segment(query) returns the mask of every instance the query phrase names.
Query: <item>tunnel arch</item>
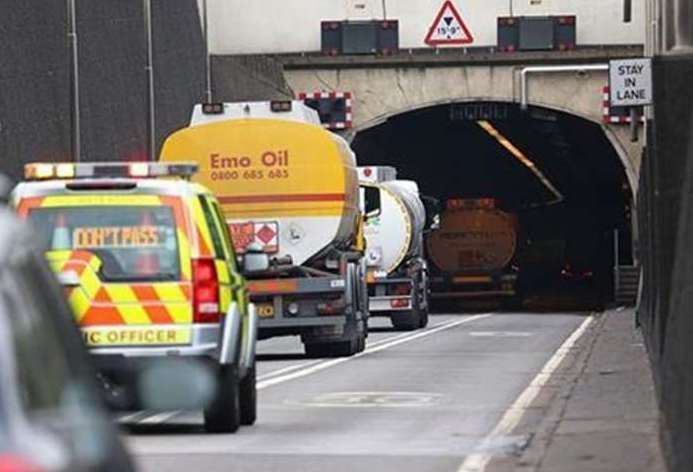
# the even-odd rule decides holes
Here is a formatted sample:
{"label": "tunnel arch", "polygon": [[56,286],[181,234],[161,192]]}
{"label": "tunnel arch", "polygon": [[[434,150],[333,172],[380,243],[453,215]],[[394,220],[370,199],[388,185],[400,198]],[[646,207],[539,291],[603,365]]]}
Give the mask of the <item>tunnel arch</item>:
{"label": "tunnel arch", "polygon": [[[501,208],[522,220],[523,236],[537,248],[562,243],[561,264],[586,267],[584,273],[599,273],[601,296],[607,297],[613,289],[613,264],[633,261],[634,211],[637,174],[627,151],[605,125],[596,119],[553,106],[531,103],[527,110],[521,110],[518,103],[510,100],[487,100],[483,99],[445,100],[414,104],[361,123],[352,133],[352,144],[361,165],[392,165],[401,169],[400,177],[418,181],[422,192],[445,202],[459,197],[469,199],[491,197],[498,201]],[[552,186],[563,193],[554,201],[547,197]],[[614,251],[612,234],[618,237],[619,252]],[[525,157],[532,165],[523,164]],[[520,159],[512,149],[519,150]]]}
{"label": "tunnel arch", "polygon": [[[639,180],[639,171],[634,163],[633,159],[612,127],[603,123],[602,119],[582,113],[574,109],[540,101],[529,101],[528,108],[538,108],[571,115],[600,126],[605,135],[611,143],[624,169],[628,182],[633,200],[635,203]],[[466,97],[454,99],[450,98],[420,102],[396,109],[390,110],[386,113],[377,116],[358,124],[347,133],[346,137],[352,143],[358,134],[378,126],[392,118],[419,110],[440,106],[468,103],[498,103],[510,105],[518,105],[515,100],[500,100],[496,97],[485,97]]]}

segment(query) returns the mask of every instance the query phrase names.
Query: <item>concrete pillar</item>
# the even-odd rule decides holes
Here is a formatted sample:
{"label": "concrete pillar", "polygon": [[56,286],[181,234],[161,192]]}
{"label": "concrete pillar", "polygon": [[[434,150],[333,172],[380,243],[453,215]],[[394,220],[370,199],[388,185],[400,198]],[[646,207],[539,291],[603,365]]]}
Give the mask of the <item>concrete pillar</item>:
{"label": "concrete pillar", "polygon": [[[693,210],[693,88],[689,83],[693,73],[693,0],[651,0],[651,34],[647,39],[655,43],[647,46],[653,54],[653,76],[654,98],[653,115],[648,117],[648,136],[645,162],[641,170],[640,216],[651,227],[642,233],[645,240],[644,268],[647,274],[644,298],[650,302],[641,306],[639,315],[652,354],[660,396],[660,407],[664,414],[662,437],[667,446],[672,472],[687,472],[693,469],[693,411],[690,406],[693,395],[693,359],[691,355],[689,334],[693,332],[693,319],[690,315],[690,307],[693,302]],[[649,216],[642,214],[646,208],[650,209]]]}
{"label": "concrete pillar", "polygon": [[662,23],[660,36],[661,52],[672,53],[693,53],[693,0],[659,0],[659,9],[662,19]]}

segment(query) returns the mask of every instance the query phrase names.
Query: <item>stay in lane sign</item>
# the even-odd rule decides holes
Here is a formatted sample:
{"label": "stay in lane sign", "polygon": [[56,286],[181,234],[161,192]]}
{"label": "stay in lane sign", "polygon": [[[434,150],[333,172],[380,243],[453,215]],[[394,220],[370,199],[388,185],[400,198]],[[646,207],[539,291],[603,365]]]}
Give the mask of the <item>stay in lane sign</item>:
{"label": "stay in lane sign", "polygon": [[652,76],[651,59],[647,58],[641,58],[637,59],[615,60],[610,61],[609,74],[610,98],[611,106],[633,106],[650,105],[652,102]]}

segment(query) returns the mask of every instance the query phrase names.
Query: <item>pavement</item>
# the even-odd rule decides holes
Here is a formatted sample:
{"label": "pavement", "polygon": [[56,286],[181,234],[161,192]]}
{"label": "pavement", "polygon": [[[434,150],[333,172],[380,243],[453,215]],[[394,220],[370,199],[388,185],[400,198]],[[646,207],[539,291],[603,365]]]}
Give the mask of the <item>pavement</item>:
{"label": "pavement", "polygon": [[632,312],[622,311],[594,317],[581,313],[492,313],[476,315],[434,315],[427,329],[406,333],[393,332],[386,319],[376,319],[365,353],[342,359],[306,359],[297,338],[278,338],[261,342],[258,370],[259,416],[257,424],[232,435],[205,435],[199,412],[168,412],[145,415],[127,425],[127,441],[142,471],[307,471],[334,472],[360,470],[386,471],[523,471],[658,471],[657,419],[649,371],[642,343],[632,328]]}
{"label": "pavement", "polygon": [[505,458],[496,458],[486,470],[490,472],[512,471],[523,472],[621,472],[662,472],[666,470],[659,438],[659,414],[649,360],[641,334],[635,327],[633,310],[620,308],[600,314],[544,388],[540,399],[529,408],[522,425],[516,432],[530,438],[526,448]]}

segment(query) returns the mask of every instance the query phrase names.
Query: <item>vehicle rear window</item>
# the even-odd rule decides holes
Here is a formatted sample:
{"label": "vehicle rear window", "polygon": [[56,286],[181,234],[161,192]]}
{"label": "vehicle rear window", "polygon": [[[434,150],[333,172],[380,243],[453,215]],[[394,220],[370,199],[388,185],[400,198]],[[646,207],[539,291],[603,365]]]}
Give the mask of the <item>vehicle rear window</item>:
{"label": "vehicle rear window", "polygon": [[165,206],[77,206],[73,207],[37,208],[30,211],[28,217],[48,251],[71,250],[90,251],[102,260],[101,277],[107,281],[169,280],[179,280],[180,264],[175,220],[172,208]]}

